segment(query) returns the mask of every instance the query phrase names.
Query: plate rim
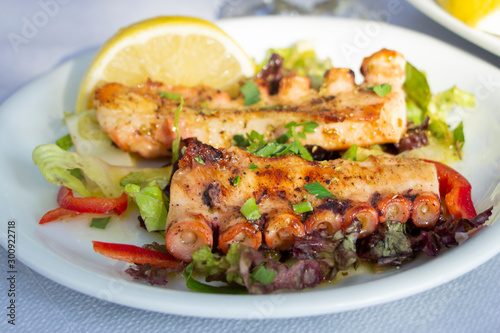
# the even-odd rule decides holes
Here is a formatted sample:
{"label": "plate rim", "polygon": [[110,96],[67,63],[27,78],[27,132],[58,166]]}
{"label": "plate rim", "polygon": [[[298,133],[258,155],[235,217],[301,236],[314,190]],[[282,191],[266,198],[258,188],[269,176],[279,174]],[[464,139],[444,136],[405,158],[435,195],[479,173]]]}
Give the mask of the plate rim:
{"label": "plate rim", "polygon": [[[443,278],[438,282],[423,284],[418,287],[414,287],[402,295],[394,292],[389,293],[384,299],[368,294],[366,300],[355,302],[340,304],[335,307],[324,305],[317,311],[311,312],[297,313],[290,315],[281,310],[265,318],[278,318],[297,317],[346,311],[392,301],[398,299],[405,298],[449,281],[473,269],[493,257],[498,251],[475,263],[473,268],[469,269],[464,266],[462,269],[455,270],[453,274]],[[56,282],[72,289],[94,297],[102,299],[96,293],[94,288],[66,279],[39,262],[25,258],[18,257],[21,261],[43,275]],[[44,82],[52,75],[56,75],[67,66],[71,66],[96,51],[90,51],[67,61],[48,72],[38,77],[12,94],[0,107],[0,118],[3,118],[6,106],[25,90]],[[161,309],[161,304],[157,301],[132,307],[166,313],[184,315],[193,315],[185,312],[184,308],[180,307],[176,304],[167,309]],[[267,302],[274,296],[270,295],[249,295],[245,296],[229,295],[217,295],[195,294],[199,297],[210,299],[215,296],[220,299],[233,301],[239,298],[251,298],[256,301]],[[226,19],[215,23],[225,25],[237,24],[242,21],[267,20],[304,20],[304,18],[288,18],[267,17],[261,18]],[[212,313],[199,313],[193,316],[201,317],[222,318],[244,318],[248,316],[236,315],[232,312],[222,313]],[[426,39],[430,38],[447,47],[457,48],[424,34],[404,28],[387,25],[390,29],[400,30],[406,33],[416,33]],[[321,288],[309,291],[284,294],[300,300],[308,299],[307,295],[315,294],[321,292]],[[135,297],[127,296],[111,302],[131,307],[130,300],[135,300]],[[351,24],[363,24],[367,21],[358,20],[331,18],[325,18],[333,23],[339,20]],[[168,290],[168,294],[179,294],[185,297],[186,291]],[[137,283],[134,289],[142,290],[151,287]],[[466,54],[489,66],[495,67],[479,58],[472,55]],[[341,288],[345,290],[341,294],[350,292],[351,286]],[[381,280],[393,280],[392,275]],[[61,260],[61,258],[51,258],[51,260]],[[83,269],[76,265],[77,271]],[[6,247],[2,238],[2,247]],[[409,273],[408,271],[397,274]],[[99,276],[94,273],[94,278]]]}

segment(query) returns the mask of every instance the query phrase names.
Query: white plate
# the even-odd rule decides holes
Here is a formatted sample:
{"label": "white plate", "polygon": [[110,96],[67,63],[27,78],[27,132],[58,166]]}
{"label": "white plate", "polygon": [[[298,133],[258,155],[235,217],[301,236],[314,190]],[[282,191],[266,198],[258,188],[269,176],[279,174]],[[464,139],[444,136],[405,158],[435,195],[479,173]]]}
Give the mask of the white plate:
{"label": "white plate", "polygon": [[[417,260],[398,271],[383,274],[358,276],[338,284],[309,291],[260,296],[222,295],[201,294],[187,291],[182,280],[172,281],[164,289],[136,282],[123,272],[125,264],[105,258],[93,252],[90,240],[113,241],[141,245],[152,240],[149,236],[137,228],[135,214],[129,214],[127,221],[113,221],[106,231],[90,229],[84,222],[37,225],[39,218],[47,211],[56,207],[57,188],[46,181],[31,161],[31,152],[36,145],[52,142],[67,132],[61,122],[63,110],[73,111],[79,82],[93,55],[89,54],[68,62],[28,85],[13,96],[1,107],[0,158],[0,215],[3,226],[9,219],[17,222],[17,256],[25,264],[58,283],[95,297],[134,307],[167,313],[198,316],[234,318],[271,318],[314,315],[350,310],[406,297],[446,282],[473,269],[500,251],[500,223],[482,231],[463,245],[434,258]],[[479,104],[476,110],[463,113],[467,143],[465,149],[466,160],[456,166],[473,183],[473,198],[479,210],[489,207],[495,199],[487,198],[500,173],[500,151],[497,146],[500,141],[500,113],[496,112],[500,103],[499,85],[500,71],[492,66],[459,50],[428,37],[414,32],[377,23],[321,18],[271,18],[233,19],[220,22],[220,26],[236,39],[251,56],[261,59],[267,47],[283,47],[302,39],[315,39],[319,54],[331,56],[334,65],[359,68],[362,58],[384,47],[400,51],[415,65],[426,71],[434,93],[449,88],[454,84],[477,95]],[[2,238],[2,245],[6,248],[6,239]],[[427,53],[432,49],[432,57]]]}
{"label": "white plate", "polygon": [[[473,43],[485,49],[498,56],[500,56],[500,37],[480,30],[479,28],[473,28],[452,16],[437,4],[436,0],[408,0],[411,4],[423,13],[440,24],[464,38]],[[492,18],[486,23],[485,21],[485,29],[500,31],[498,19],[500,15],[497,10],[494,18]]]}

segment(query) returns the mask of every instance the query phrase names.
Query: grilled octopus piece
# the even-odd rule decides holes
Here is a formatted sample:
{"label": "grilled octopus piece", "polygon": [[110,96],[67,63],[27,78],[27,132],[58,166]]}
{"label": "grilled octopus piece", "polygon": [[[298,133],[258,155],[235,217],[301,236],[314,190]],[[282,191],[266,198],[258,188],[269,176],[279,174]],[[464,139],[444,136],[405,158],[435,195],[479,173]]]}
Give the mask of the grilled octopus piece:
{"label": "grilled octopus piece", "polygon": [[[283,126],[292,121],[298,122],[313,121],[319,125],[314,132],[302,140],[302,144],[319,146],[329,150],[347,149],[354,144],[362,146],[383,143],[398,143],[406,130],[406,115],[405,94],[402,88],[405,78],[405,58],[397,52],[383,49],[362,61],[361,72],[366,80],[358,86],[354,81],[354,74],[350,69],[332,68],[326,73],[323,85],[319,91],[311,89],[309,77],[297,75],[282,77],[277,94],[270,95],[265,79],[253,79],[260,92],[261,102],[245,107],[243,95],[232,99],[228,93],[204,87],[191,88],[150,81],[136,87],[127,87],[117,83],[109,83],[96,90],[94,100],[97,118],[102,128],[122,150],[136,153],[147,158],[171,155],[170,149],[175,138],[174,115],[180,101],[161,97],[159,91],[181,94],[184,100],[179,126],[182,138],[194,137],[203,142],[216,147],[231,147],[233,135],[248,133],[254,130],[265,135],[266,140],[275,139],[288,130]],[[368,88],[385,83],[391,85],[392,91],[382,98]]]}
{"label": "grilled octopus piece", "polygon": [[[217,246],[226,253],[231,243],[238,242],[257,249],[265,244],[269,248],[289,250],[294,240],[319,229],[324,229],[330,233],[347,228],[355,219],[362,223],[361,237],[366,237],[377,229],[378,224],[389,220],[404,223],[411,219],[416,226],[433,227],[440,214],[439,185],[435,165],[421,160],[372,157],[362,162],[338,159],[329,161],[313,162],[292,155],[266,158],[253,155],[236,147],[216,149],[193,139],[187,139],[187,148],[171,181],[169,213],[166,225],[166,245],[171,254],[184,261],[191,261],[193,253],[202,245]],[[262,217],[249,222],[239,210],[249,198],[254,198]],[[307,191],[304,185],[316,182],[325,187],[334,197],[321,199]],[[298,214],[294,212],[293,205],[309,200],[313,208],[312,212]],[[258,168],[250,169],[250,164],[255,164]],[[239,175],[239,183],[235,186],[235,180]]]}

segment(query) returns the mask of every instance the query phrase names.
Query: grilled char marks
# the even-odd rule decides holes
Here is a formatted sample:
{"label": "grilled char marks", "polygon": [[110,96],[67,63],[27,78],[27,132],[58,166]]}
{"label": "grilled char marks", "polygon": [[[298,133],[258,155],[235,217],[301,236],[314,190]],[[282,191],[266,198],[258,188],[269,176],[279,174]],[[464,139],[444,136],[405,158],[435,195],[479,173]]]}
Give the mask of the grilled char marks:
{"label": "grilled char marks", "polygon": [[[231,243],[238,242],[257,248],[263,244],[279,250],[288,250],[295,239],[322,229],[330,233],[348,229],[353,220],[361,222],[362,227],[360,238],[365,237],[376,231],[379,224],[389,220],[404,223],[411,216],[412,221],[417,220],[425,229],[432,226],[439,211],[439,185],[435,165],[424,161],[377,157],[373,156],[362,162],[337,159],[323,162],[307,161],[297,156],[285,156],[266,158],[253,155],[236,147],[217,149],[191,138],[187,143],[187,148],[172,179],[170,207],[166,227],[167,232],[177,224],[184,221],[187,215],[191,216],[190,224],[199,222],[210,227],[218,241],[220,249],[226,251]],[[247,220],[240,210],[249,199],[254,199],[261,217]],[[317,183],[334,197],[320,197],[303,186]],[[313,209],[303,213],[296,213],[292,206],[309,201]],[[239,179],[237,186],[231,182],[237,175]],[[171,253],[181,259],[187,255]],[[258,167],[250,169],[252,163]],[[420,198],[417,208],[416,198]],[[195,217],[201,215],[200,221]]]}
{"label": "grilled char marks", "polygon": [[179,165],[180,168],[188,166],[192,166],[201,162],[207,164],[218,163],[223,157],[223,153],[210,145],[204,144],[199,141],[195,138],[189,138],[185,140],[186,147],[187,147],[182,159],[180,160]]}
{"label": "grilled char marks", "polygon": [[208,185],[207,189],[203,192],[202,198],[204,203],[211,209],[220,207],[222,199],[221,200],[222,193],[220,183],[216,182],[213,182]]}

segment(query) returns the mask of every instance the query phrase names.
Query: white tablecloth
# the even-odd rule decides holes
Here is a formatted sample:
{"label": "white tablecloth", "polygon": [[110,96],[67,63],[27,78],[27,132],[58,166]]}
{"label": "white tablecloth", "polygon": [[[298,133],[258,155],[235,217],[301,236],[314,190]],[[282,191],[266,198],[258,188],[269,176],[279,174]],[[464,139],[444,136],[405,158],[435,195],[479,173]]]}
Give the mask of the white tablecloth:
{"label": "white tablecloth", "polygon": [[[227,332],[231,331],[254,332],[440,332],[500,332],[500,255],[461,277],[429,291],[394,302],[347,312],[305,318],[248,320],[232,320],[193,318],[150,312],[113,304],[87,296],[57,284],[23,265],[18,266],[16,326],[7,324],[7,253],[3,247],[0,251],[0,266],[2,270],[0,291],[0,331],[39,332],[112,332],[132,331],[155,332]],[[101,44],[121,27],[146,18],[161,15],[189,15],[214,20],[217,1],[190,0],[180,1],[153,0],[147,1],[71,1],[67,0],[9,1],[3,0],[0,6],[0,104],[34,78],[49,71],[65,61]],[[472,53],[496,66],[500,66],[500,59],[455,35],[421,14],[409,4],[402,0],[403,11],[392,18],[390,23],[414,29],[429,34]],[[34,20],[38,20],[38,26],[33,25]],[[2,229],[7,221],[1,221]],[[14,34],[23,38],[13,38]]]}

